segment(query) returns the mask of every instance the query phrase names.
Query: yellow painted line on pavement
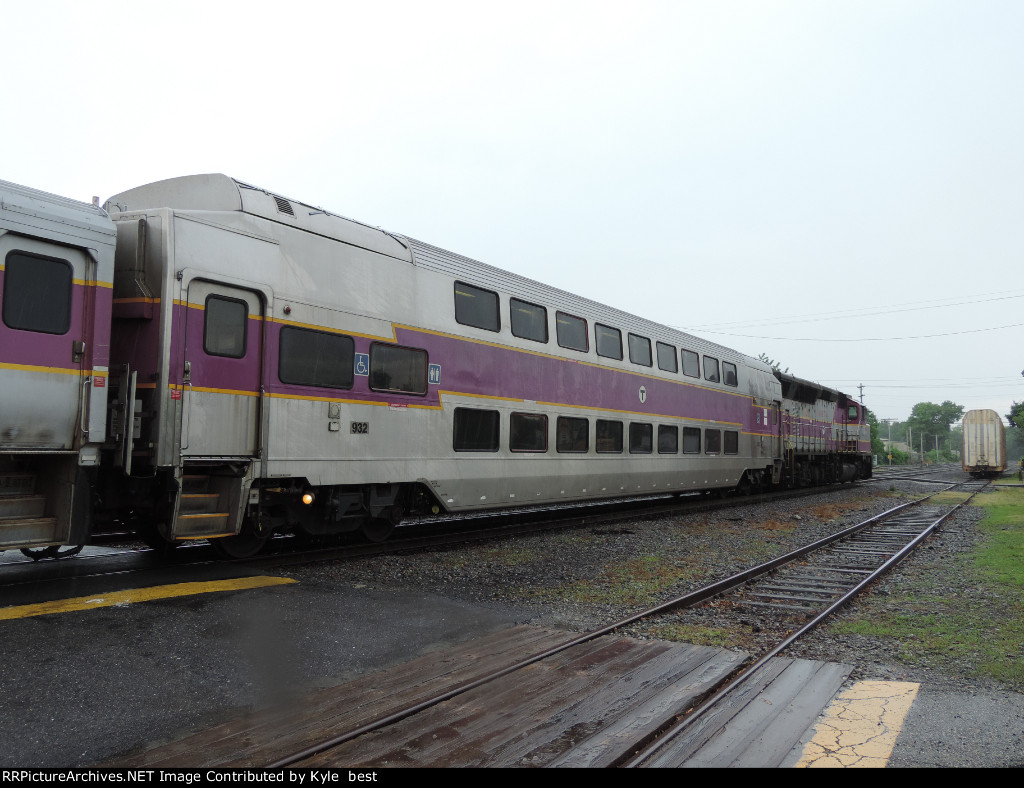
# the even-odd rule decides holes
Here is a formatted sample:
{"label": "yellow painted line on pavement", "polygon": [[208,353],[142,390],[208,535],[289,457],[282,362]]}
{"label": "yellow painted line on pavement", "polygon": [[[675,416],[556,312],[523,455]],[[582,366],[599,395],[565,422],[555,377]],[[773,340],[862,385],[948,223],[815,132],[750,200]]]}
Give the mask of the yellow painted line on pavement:
{"label": "yellow painted line on pavement", "polygon": [[800,760],[795,764],[795,768],[874,768],[886,766],[907,714],[918,692],[920,684],[907,682],[861,681],[837,696],[817,723],[813,737],[805,746]]}
{"label": "yellow painted line on pavement", "polygon": [[191,582],[109,592],[92,596],[64,599],[41,603],[0,608],[0,620],[6,620],[132,604],[170,598],[208,593],[248,589],[288,584],[298,582],[290,578],[257,576],[227,580],[202,582]]}

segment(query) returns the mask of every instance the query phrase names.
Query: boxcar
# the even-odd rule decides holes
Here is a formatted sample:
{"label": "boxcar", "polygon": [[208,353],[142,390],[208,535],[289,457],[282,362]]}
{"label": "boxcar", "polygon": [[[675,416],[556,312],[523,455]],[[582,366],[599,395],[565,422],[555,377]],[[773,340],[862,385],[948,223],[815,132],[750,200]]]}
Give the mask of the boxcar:
{"label": "boxcar", "polygon": [[993,409],[969,410],[964,416],[962,424],[963,436],[962,469],[976,477],[997,475],[1006,469],[1006,449],[1005,430],[1000,416]]}

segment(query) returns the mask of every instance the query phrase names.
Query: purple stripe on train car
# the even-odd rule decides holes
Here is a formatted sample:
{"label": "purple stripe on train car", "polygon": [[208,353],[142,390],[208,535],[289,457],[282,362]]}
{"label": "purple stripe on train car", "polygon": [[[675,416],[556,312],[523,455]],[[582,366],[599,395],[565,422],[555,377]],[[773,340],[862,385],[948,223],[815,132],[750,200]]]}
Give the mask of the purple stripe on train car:
{"label": "purple stripe on train car", "polygon": [[133,314],[132,310],[125,312],[118,303],[114,305],[115,318],[113,324],[110,355],[113,365],[128,364],[139,373],[139,383],[151,383],[156,380],[159,372],[160,352],[160,325],[161,305],[159,301],[151,304],[151,310],[146,310],[153,316],[149,319],[126,319],[125,314]]}
{"label": "purple stripe on train car", "polygon": [[[179,350],[181,331],[174,331],[176,339],[172,358],[187,359],[191,366],[191,383],[193,387],[256,392],[260,387],[261,339],[262,321],[258,319],[247,319],[245,355],[240,358],[206,353],[204,345],[204,331],[205,315],[204,310],[190,307],[185,318],[185,351]],[[171,363],[171,380],[176,384],[183,383],[183,363]],[[175,322],[179,324],[185,307],[175,305]]]}
{"label": "purple stripe on train car", "polygon": [[[750,397],[693,386],[682,386],[675,382],[564,359],[537,355],[509,348],[489,346],[452,337],[421,333],[410,329],[398,329],[398,344],[427,350],[430,363],[442,365],[441,386],[430,386],[426,396],[407,395],[370,391],[368,377],[356,376],[352,390],[330,390],[280,384],[276,369],[267,370],[265,377],[268,392],[297,396],[357,397],[371,401],[438,405],[438,389],[474,395],[571,404],[587,408],[624,411],[634,414],[650,413],[652,418],[667,416],[740,424],[747,431],[771,435],[771,426],[755,419],[764,409],[753,409]],[[269,324],[266,356],[276,365],[280,324]],[[355,336],[355,353],[369,353],[372,340]]]}
{"label": "purple stripe on train car", "polygon": [[94,287],[93,302],[92,324],[86,327],[86,340],[87,351],[86,362],[90,368],[101,367],[109,367],[110,359],[110,338],[113,294],[112,287]]}
{"label": "purple stripe on train car", "polygon": [[[87,291],[93,289],[83,285],[74,285],[72,291],[69,330],[62,334],[52,334],[8,327],[0,318],[0,363],[59,368],[78,371],[83,365],[72,361],[73,342],[86,339],[84,320]],[[3,288],[3,278],[0,272],[0,294]]]}

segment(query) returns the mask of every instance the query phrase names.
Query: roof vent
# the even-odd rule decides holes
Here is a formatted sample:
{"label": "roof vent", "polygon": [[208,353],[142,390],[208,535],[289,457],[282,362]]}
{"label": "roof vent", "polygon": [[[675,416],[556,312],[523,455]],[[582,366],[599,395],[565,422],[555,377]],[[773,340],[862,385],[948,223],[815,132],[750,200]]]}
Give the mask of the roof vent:
{"label": "roof vent", "polygon": [[279,212],[284,213],[291,216],[295,215],[292,207],[289,201],[276,195],[272,195],[277,205]]}

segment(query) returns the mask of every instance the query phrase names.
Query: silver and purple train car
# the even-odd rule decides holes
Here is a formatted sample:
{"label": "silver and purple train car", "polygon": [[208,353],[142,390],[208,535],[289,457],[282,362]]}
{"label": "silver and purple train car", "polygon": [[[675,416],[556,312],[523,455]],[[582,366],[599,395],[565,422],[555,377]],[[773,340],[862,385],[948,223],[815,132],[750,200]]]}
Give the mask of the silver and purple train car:
{"label": "silver and purple train car", "polygon": [[115,226],[99,207],[0,181],[0,549],[20,548],[54,556],[61,545],[77,545],[86,540],[91,528],[91,494],[106,437],[108,362],[111,302],[114,273]]}
{"label": "silver and purple train car", "polygon": [[117,230],[110,347],[110,425],[95,486],[97,520],[132,521],[162,544],[207,538],[231,556],[254,552],[278,528],[317,536],[360,529],[371,539],[383,538],[407,513],[454,512],[642,494],[840,482],[871,475],[869,434],[862,407],[839,392],[778,372],[740,353],[399,235],[391,234],[217,174],[161,181],[116,195],[105,206]]}
{"label": "silver and purple train car", "polygon": [[962,469],[975,477],[998,476],[1007,468],[1005,428],[999,415],[996,411],[988,409],[969,410],[963,417],[962,426],[963,441],[962,462]]}

